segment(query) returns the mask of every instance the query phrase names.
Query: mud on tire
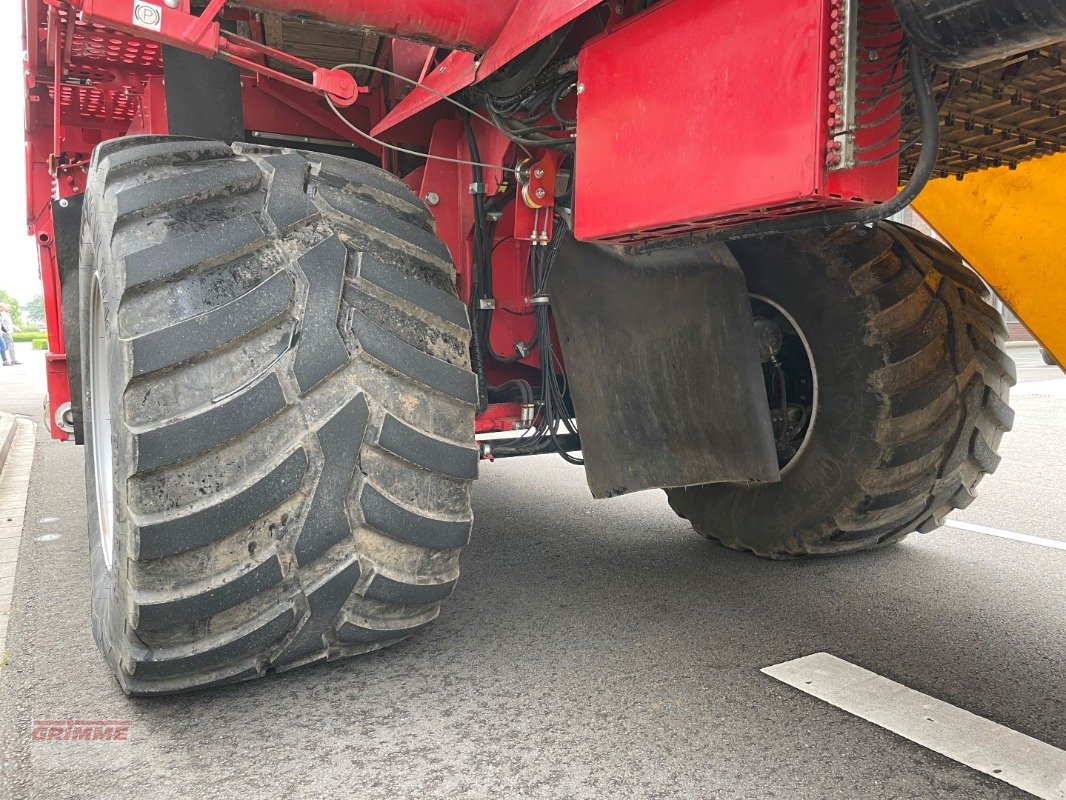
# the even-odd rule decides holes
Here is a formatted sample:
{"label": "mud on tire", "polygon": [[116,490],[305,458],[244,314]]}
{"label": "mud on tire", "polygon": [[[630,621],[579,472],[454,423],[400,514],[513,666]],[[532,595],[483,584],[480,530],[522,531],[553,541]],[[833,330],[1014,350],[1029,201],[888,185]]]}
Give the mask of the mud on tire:
{"label": "mud on tire", "polygon": [[[433,620],[457,579],[459,553],[471,530],[470,484],[478,469],[472,429],[478,387],[469,365],[467,312],[456,296],[453,264],[423,204],[395,177],[365,164],[325,155],[169,137],[138,137],[108,141],[96,149],[90,170],[82,235],[82,334],[94,636],[125,691],[134,694],[180,691],[373,650],[404,638]],[[108,370],[94,392],[91,370]]]}
{"label": "mud on tire", "polygon": [[1014,418],[1006,399],[1015,379],[1015,365],[1002,347],[1007,334],[1000,314],[984,300],[988,290],[952,250],[912,229],[888,222],[869,227],[853,227],[740,242],[730,245],[746,275],[749,291],[787,310],[807,338],[819,384],[814,423],[808,439],[778,483],[757,485],[719,484],[667,490],[671,506],[700,533],[729,547],[772,558],[816,554],[829,555],[889,545],[914,531],[934,531],[952,510],[964,508],[974,500],[976,484],[1000,463],[995,449]]}

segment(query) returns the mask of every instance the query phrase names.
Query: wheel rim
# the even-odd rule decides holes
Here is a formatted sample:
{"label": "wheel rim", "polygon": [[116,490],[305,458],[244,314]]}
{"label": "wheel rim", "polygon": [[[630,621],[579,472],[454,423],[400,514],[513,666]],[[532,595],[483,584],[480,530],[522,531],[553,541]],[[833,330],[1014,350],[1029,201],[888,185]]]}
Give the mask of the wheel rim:
{"label": "wheel rim", "polygon": [[762,364],[778,453],[779,467],[783,477],[795,465],[811,441],[818,414],[819,385],[817,369],[808,339],[794,317],[778,303],[762,295],[750,294],[753,316],[770,319],[779,327],[782,334],[782,344],[775,355],[786,377],[786,394],[787,413],[782,420],[780,390],[776,367],[766,361]]}
{"label": "wheel rim", "polygon": [[94,279],[91,296],[89,328],[90,344],[88,351],[89,359],[90,419],[98,521],[98,533],[106,569],[111,570],[113,555],[114,523],[113,468],[110,379],[110,357],[107,341],[103,302],[98,281]]}

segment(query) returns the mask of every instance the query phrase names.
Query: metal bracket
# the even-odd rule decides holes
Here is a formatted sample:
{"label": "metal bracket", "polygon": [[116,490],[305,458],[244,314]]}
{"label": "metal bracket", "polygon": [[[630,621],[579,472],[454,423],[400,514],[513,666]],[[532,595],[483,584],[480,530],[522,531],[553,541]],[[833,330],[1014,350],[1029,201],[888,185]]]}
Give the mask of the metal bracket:
{"label": "metal bracket", "polygon": [[857,98],[859,13],[859,0],[834,0],[833,11],[837,16],[831,24],[831,40],[828,44],[831,53],[830,64],[829,124],[830,146],[826,164],[830,171],[849,169],[855,166],[855,130]]}
{"label": "metal bracket", "polygon": [[[190,13],[188,3],[151,5],[151,20],[135,13],[137,6],[129,0],[68,0],[83,21],[97,24],[153,41],[187,50],[209,58],[221,58],[243,69],[301,89],[326,95],[338,106],[349,106],[355,103],[361,93],[367,92],[369,88],[359,86],[352,75],[344,70],[326,68],[247,38],[222,30],[216,18],[227,0],[212,0],[202,14],[197,16]],[[265,65],[268,57],[308,72],[312,77],[310,83]]]}
{"label": "metal bracket", "polygon": [[[360,93],[368,93],[368,87],[359,86],[351,74],[341,69],[329,69],[268,46],[234,34],[227,34],[220,37],[218,56],[240,67],[298,88],[327,95],[339,106],[346,107],[354,104]],[[312,74],[312,83],[306,82],[252,60],[257,57],[270,58],[282,61]]]}
{"label": "metal bracket", "polygon": [[535,163],[524,162],[520,167],[519,176],[521,183],[521,195],[526,207],[533,209],[538,209],[554,206],[554,201],[557,171],[556,154],[548,153]]}

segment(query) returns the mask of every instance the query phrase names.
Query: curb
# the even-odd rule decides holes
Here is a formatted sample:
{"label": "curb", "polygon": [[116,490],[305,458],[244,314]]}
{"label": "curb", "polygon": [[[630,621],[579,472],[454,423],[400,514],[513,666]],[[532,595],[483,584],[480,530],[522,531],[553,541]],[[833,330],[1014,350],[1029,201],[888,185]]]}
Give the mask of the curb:
{"label": "curb", "polygon": [[0,412],[0,472],[1,474],[7,457],[13,444],[17,430],[17,419],[11,414],[4,412]]}
{"label": "curb", "polygon": [[[12,614],[14,583],[22,537],[36,435],[36,424],[31,420],[0,412],[0,669],[4,668],[9,657],[6,650],[7,631]],[[7,463],[9,456],[13,463]]]}

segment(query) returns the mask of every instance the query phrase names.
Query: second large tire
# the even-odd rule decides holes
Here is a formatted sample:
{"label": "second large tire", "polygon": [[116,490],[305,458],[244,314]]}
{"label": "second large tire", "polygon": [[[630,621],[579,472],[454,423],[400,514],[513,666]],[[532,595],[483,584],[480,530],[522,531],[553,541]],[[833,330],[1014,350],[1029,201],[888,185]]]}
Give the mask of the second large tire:
{"label": "second large tire", "polygon": [[424,206],[399,180],[376,168],[331,156],[169,137],[110,140],[97,148],[90,167],[82,236],[82,361],[94,635],[123,689],[132,695],[180,691],[373,650],[402,639],[433,620],[458,577],[458,555],[471,530],[470,485],[479,464],[472,431],[478,389],[468,357],[469,331],[465,308],[456,295],[453,266]]}
{"label": "second large tire", "polygon": [[952,250],[912,229],[889,222],[869,227],[859,226],[740,242],[730,246],[744,271],[752,299],[791,317],[804,344],[794,343],[793,351],[808,349],[816,384],[811,428],[795,456],[784,467],[779,484],[715,484],[667,490],[671,506],[702,534],[728,547],[771,558],[838,554],[893,544],[912,531],[928,532],[941,525],[949,512],[973,501],[977,482],[999,464],[996,448],[1014,418],[1006,399],[1015,379],[1015,365],[1002,347],[1007,333],[999,313],[983,299],[988,290]]}

